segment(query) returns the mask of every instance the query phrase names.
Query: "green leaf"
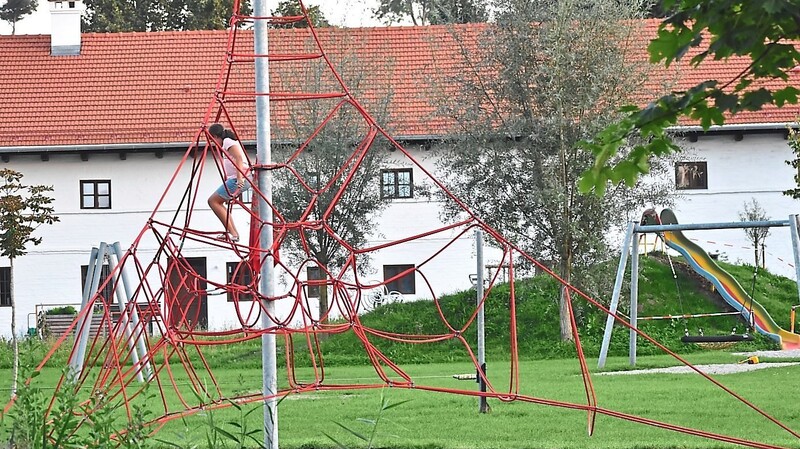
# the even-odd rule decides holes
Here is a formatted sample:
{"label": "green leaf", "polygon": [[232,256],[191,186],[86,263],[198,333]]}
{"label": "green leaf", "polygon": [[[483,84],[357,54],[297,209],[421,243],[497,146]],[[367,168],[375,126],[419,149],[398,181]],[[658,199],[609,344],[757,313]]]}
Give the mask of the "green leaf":
{"label": "green leaf", "polygon": [[230,440],[239,443],[243,443],[238,440],[238,437],[229,432],[223,428],[218,426],[214,426],[213,429],[220,434],[224,436]]}
{"label": "green leaf", "polygon": [[593,170],[588,170],[583,173],[579,179],[578,184],[579,191],[582,193],[587,193],[591,192],[595,184],[597,177]]}
{"label": "green leaf", "polygon": [[734,111],[738,105],[739,101],[739,96],[735,94],[728,94],[717,89],[712,96],[714,99],[714,103],[716,107],[723,111]]}
{"label": "green leaf", "polygon": [[324,436],[325,436],[329,439],[334,443],[335,443],[338,448],[341,449],[348,449],[348,447],[337,440],[332,436],[324,432],[322,432]]}
{"label": "green leaf", "polygon": [[761,6],[768,15],[776,14],[783,11],[785,2],[780,0],[761,0]]}
{"label": "green leaf", "polygon": [[411,401],[412,400],[402,400],[404,401],[397,402],[392,404],[386,405],[382,407],[382,410],[387,410],[393,408]]}
{"label": "green leaf", "polygon": [[753,111],[760,110],[764,104],[769,104],[772,100],[772,95],[770,91],[764,88],[757,89],[759,90],[747,92],[742,96],[741,103],[742,108],[746,110]]}
{"label": "green leaf", "polygon": [[598,177],[597,181],[594,186],[594,191],[597,196],[601,196],[602,197],[605,193],[606,188],[607,184],[607,177],[603,176],[602,177]]}
{"label": "green leaf", "polygon": [[634,160],[623,160],[615,167],[612,175],[610,179],[613,184],[617,184],[622,181],[625,181],[627,185],[629,179],[635,179],[639,174],[639,170],[637,164]]}
{"label": "green leaf", "polygon": [[791,104],[797,104],[798,100],[798,94],[800,94],[800,90],[792,86],[788,86],[784,88],[774,92],[773,97],[776,106],[781,107],[788,103]]}
{"label": "green leaf", "polygon": [[363,441],[368,441],[369,439],[363,435],[357,432],[338,422],[334,422],[336,424],[343,429]]}

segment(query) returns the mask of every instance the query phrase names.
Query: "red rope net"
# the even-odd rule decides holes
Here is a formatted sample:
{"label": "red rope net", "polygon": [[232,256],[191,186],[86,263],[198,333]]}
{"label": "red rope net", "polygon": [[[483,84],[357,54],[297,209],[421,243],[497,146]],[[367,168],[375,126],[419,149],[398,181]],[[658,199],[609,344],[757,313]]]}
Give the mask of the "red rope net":
{"label": "red rope net", "polygon": [[[520,392],[516,310],[517,261],[524,261],[560,281],[573,301],[581,300],[609,314],[605,306],[560,279],[545,266],[527,255],[485,224],[445,188],[406,148],[388,134],[353,96],[327,56],[313,27],[307,27],[312,50],[261,55],[240,49],[240,25],[262,19],[284,24],[309,18],[305,17],[285,18],[251,17],[234,14],[226,51],[213,98],[193,144],[187,150],[145,227],[120,259],[113,273],[39,365],[40,370],[71,334],[81,334],[85,317],[101,309],[103,331],[89,336],[81,369],[71,383],[63,376],[55,389],[71,388],[78,392],[102,392],[106,400],[121,401],[130,418],[135,403],[143,400],[146,384],[156,391],[161,413],[147,424],[155,431],[168,422],[200,411],[268,399],[262,394],[235,394],[220,385],[204,355],[207,345],[232,345],[270,333],[284,338],[287,385],[276,396],[313,391],[390,386],[523,402],[586,411],[590,434],[598,414],[715,440],[759,448],[773,448],[777,446],[668,423],[605,408],[599,404],[584,354],[571,300],[568,312],[585,393],[582,403],[548,399]],[[267,92],[272,102],[328,101],[331,106],[310,134],[286,159],[268,164],[249,160],[254,170],[281,172],[312,200],[298,220],[289,220],[257,183],[253,187],[253,203],[235,202],[248,213],[251,225],[248,242],[219,241],[214,233],[194,228],[196,201],[209,193],[200,189],[202,173],[221,173],[222,150],[211,144],[206,125],[220,121],[235,131],[237,120],[227,105],[253,101],[259,95],[230,84],[233,70],[251,66],[257,58],[270,58],[270,62],[300,64],[310,61],[321,62],[331,82],[318,92]],[[394,241],[356,247],[339,235],[330,217],[356,181],[363,162],[378,140],[388,143],[397,156],[426,176],[431,186],[462,209],[461,220]],[[510,373],[508,388],[497,387],[478,367],[477,357],[464,334],[477,317],[477,308],[467,319],[455,320],[444,311],[429,279],[431,271],[443,269],[442,258],[451,257],[456,241],[480,228],[500,251],[500,264],[509,268],[503,280],[498,269],[488,281],[482,303],[502,280],[509,283]],[[445,331],[431,336],[369,327],[362,324],[359,312],[364,310],[369,293],[411,273],[422,279]],[[431,385],[413,376],[378,348],[380,339],[415,344],[458,341],[463,359],[470,361],[486,386],[486,392]],[[345,108],[356,113],[363,131],[341,168],[328,180],[307,180],[295,164],[329,122]],[[320,347],[320,335],[352,332],[360,341],[377,375],[373,382],[355,384],[326,381],[324,357]],[[410,246],[429,237],[442,242],[437,251],[419,255],[415,265],[378,284],[362,278],[360,264],[382,251]],[[183,250],[189,246],[236,253],[238,261],[226,283],[210,281],[187,260]],[[202,301],[211,291],[228,296],[236,313],[238,325],[225,331],[207,331],[198,326]],[[339,244],[347,256],[336,270],[317,263],[302,236],[310,229]],[[770,422],[798,438],[798,434],[715,379],[711,378],[641,331],[635,330],[639,337],[649,341]],[[261,264],[272,262],[289,287],[269,298],[259,291]],[[299,267],[281,260],[278,253],[293,232],[308,252]],[[321,317],[313,310],[307,292],[311,286],[330,290],[330,309]],[[297,374],[296,354],[302,344],[309,355],[312,378],[304,380]],[[304,280],[303,269],[310,264],[321,266],[325,280]],[[110,314],[117,295],[122,289],[129,300],[117,316]],[[259,239],[264,228],[273,228],[273,245],[262,250]],[[283,314],[271,314],[264,305],[272,301],[285,305]],[[259,219],[258,204],[271,209],[272,222]],[[156,254],[140,253],[144,243],[158,242]],[[321,213],[311,213],[323,196],[330,201]],[[93,412],[88,399],[79,419],[86,421]],[[214,161],[218,170],[205,170],[206,161]],[[271,325],[263,329],[260,322],[266,313]],[[615,317],[620,326],[632,328],[622,317]],[[126,284],[124,272],[135,280]],[[174,212],[166,205],[180,204]],[[70,358],[76,358],[77,343]]]}

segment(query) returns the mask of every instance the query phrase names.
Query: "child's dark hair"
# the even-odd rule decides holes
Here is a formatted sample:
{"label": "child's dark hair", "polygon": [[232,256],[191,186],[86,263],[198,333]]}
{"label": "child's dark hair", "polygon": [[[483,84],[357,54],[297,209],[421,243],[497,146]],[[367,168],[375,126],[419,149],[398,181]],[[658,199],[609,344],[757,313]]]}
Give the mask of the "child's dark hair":
{"label": "child's dark hair", "polygon": [[212,136],[221,139],[228,138],[232,139],[236,139],[236,135],[231,130],[224,128],[223,124],[215,123],[208,127],[208,133]]}

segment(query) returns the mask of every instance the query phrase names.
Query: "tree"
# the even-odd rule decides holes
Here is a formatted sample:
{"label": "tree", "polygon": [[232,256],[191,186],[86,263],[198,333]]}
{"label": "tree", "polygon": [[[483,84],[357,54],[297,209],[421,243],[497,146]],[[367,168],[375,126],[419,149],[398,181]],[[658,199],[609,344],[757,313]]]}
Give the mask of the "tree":
{"label": "tree", "polygon": [[654,18],[663,18],[668,17],[674,13],[674,10],[667,9],[664,5],[664,0],[656,0],[647,5],[646,4],[647,17]]}
{"label": "tree", "polygon": [[[770,233],[770,228],[766,227],[760,227],[758,228],[745,228],[744,231],[749,241],[753,244],[754,252],[754,266],[765,268],[765,263],[764,257],[765,255],[765,241]],[[755,198],[751,198],[751,202],[744,202],[744,210],[739,212],[739,217],[742,222],[751,221],[766,221],[770,219]]]}
{"label": "tree", "polygon": [[[744,57],[750,62],[747,68],[732,80],[705,80],[684,91],[673,92],[656,99],[644,107],[629,105],[620,109],[626,114],[582,144],[595,155],[595,164],[581,178],[581,191],[602,193],[610,182],[614,184],[624,181],[631,186],[640,175],[648,173],[650,156],[663,156],[679,150],[666,132],[666,128],[677,123],[679,118],[686,117],[696,121],[705,129],[725,123],[726,117],[742,111],[756,111],[767,105],[780,106],[797,103],[800,90],[788,82],[789,72],[800,63],[800,54],[793,43],[800,39],[800,0],[749,1],[743,0],[662,0],[663,9],[676,12],[660,24],[657,37],[647,46],[651,62],[662,63],[668,67],[681,58],[691,56],[690,65],[698,66],[709,60],[722,60],[733,57]],[[627,153],[623,149],[634,135],[643,141]],[[622,152],[623,158],[616,157]]]}
{"label": "tree", "polygon": [[26,254],[26,246],[30,244],[37,245],[41,243],[42,237],[32,237],[33,232],[42,224],[51,224],[60,220],[54,214],[54,210],[50,205],[53,200],[46,193],[53,190],[52,187],[40,185],[32,186],[21,185],[22,174],[9,169],[1,169],[0,178],[4,182],[0,189],[0,241],[0,255],[9,259],[10,263],[10,282],[12,346],[14,355],[11,393],[12,399],[16,394],[19,365],[19,359],[18,340],[16,332],[16,313],[14,283],[14,262],[16,258]]}
{"label": "tree", "polygon": [[[274,13],[275,17],[283,17],[302,16],[303,13],[297,0],[282,0],[278,5]],[[306,10],[312,25],[316,28],[325,27],[329,27],[330,24],[318,6],[306,6]],[[304,21],[291,22],[284,24],[273,24],[272,26],[276,28],[308,28],[308,22]]]}
{"label": "tree", "polygon": [[37,0],[6,0],[5,4],[0,7],[0,19],[12,25],[12,35],[15,35],[16,23],[24,17],[32,13],[36,10],[37,4]]}
{"label": "tree", "polygon": [[[87,12],[83,19],[84,30],[94,32],[152,31],[172,30],[203,30],[224,29],[228,27],[232,14],[233,0],[86,0]],[[249,0],[243,0],[240,9],[242,15],[250,14]]]}
{"label": "tree", "polygon": [[[327,279],[329,273],[344,267],[349,249],[342,245],[339,239],[354,248],[362,247],[375,232],[377,219],[387,203],[381,199],[379,177],[388,151],[380,147],[387,142],[376,142],[367,151],[358,169],[350,158],[358,150],[359,141],[368,131],[362,118],[352,106],[345,104],[297,156],[288,164],[293,171],[281,170],[275,172],[275,185],[273,192],[276,208],[288,222],[313,222],[323,219],[326,226],[306,226],[296,232],[290,232],[282,250],[295,265],[318,267],[319,279]],[[304,141],[331,111],[332,103],[297,102],[289,114],[291,121],[285,128],[275,127],[276,140],[288,141],[292,144],[273,149],[275,160],[286,160]],[[324,91],[329,89],[332,81],[324,68],[314,67],[284,82],[295,83],[298,90]],[[350,56],[346,56],[336,63],[352,92],[359,93],[365,86],[362,65]],[[365,105],[383,124],[390,98],[388,93]],[[327,288],[323,285],[319,290],[319,321],[325,321],[329,307]],[[359,270],[368,266],[368,259],[359,256]],[[345,179],[351,173],[355,174],[345,188]],[[365,64],[375,70],[376,65]],[[287,91],[293,89],[286,84]]]}
{"label": "tree", "polygon": [[794,156],[794,158],[785,162],[795,170],[794,179],[796,188],[790,189],[783,192],[784,195],[792,197],[794,199],[800,199],[800,133],[798,133],[797,129],[790,128],[788,131],[788,142]]}
{"label": "tree", "polygon": [[[520,0],[498,2],[497,24],[477,40],[475,54],[465,56],[471,71],[447,83],[458,86],[462,93],[444,108],[465,131],[439,163],[449,188],[480,217],[539,260],[551,263],[553,271],[569,283],[584,283],[592,266],[610,254],[605,235],[626,221],[626,215],[647,204],[667,204],[670,187],[667,181],[640,183],[635,190],[619,187],[601,196],[583,195],[576,189],[580,174],[593,164],[592,155],[578,147],[579,140],[589,137],[614,116],[614,110],[645,78],[644,67],[632,65],[620,49],[629,35],[638,31],[622,22],[642,13],[641,5],[636,2],[621,3],[616,0],[563,0],[539,3]],[[562,340],[572,339],[568,297],[564,289],[559,300]],[[452,206],[448,211],[450,218],[459,211]]]}
{"label": "tree", "polygon": [[156,0],[85,0],[87,11],[83,18],[83,30],[89,32],[113,32],[136,31],[154,31],[160,29],[160,19],[157,13],[160,6]]}
{"label": "tree", "polygon": [[484,0],[381,0],[379,5],[373,12],[374,17],[389,24],[398,23],[410,18],[414,25],[431,25],[451,23],[464,23],[485,22],[488,17],[487,8]]}

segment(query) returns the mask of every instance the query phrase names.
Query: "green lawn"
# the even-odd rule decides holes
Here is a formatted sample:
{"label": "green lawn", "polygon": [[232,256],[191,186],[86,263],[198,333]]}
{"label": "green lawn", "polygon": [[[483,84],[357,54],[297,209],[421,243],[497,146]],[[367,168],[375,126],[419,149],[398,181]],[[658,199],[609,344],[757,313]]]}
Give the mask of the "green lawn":
{"label": "green lawn", "polygon": [[[520,402],[490,401],[491,413],[482,415],[477,412],[477,398],[401,388],[385,388],[383,392],[389,403],[410,401],[383,412],[372,447],[406,448],[716,448],[730,445],[598,415],[594,436],[587,436],[587,416],[586,412]],[[671,423],[787,447],[800,447],[800,441],[737,401],[698,375],[678,374],[593,376],[599,406]],[[279,404],[279,435],[281,448],[310,448],[337,447],[326,433],[350,448],[367,446],[338,424],[367,435],[372,428],[358,419],[376,419],[380,406],[382,389],[354,389],[345,391],[319,391],[289,396]],[[794,429],[800,429],[800,411],[797,407],[797,380],[800,376],[800,365],[719,376],[719,380]],[[522,361],[520,393],[548,399],[581,403],[585,397],[577,360]],[[242,416],[248,409],[225,408],[170,422],[156,437],[183,447],[207,447],[210,419],[230,432],[236,429],[227,422],[243,423],[249,429],[259,428],[263,414],[258,410],[243,421]],[[403,366],[421,386],[474,389],[475,382],[455,380],[451,375],[471,372],[468,364],[437,364]],[[223,391],[259,391],[261,382],[260,369],[216,369],[215,374]],[[377,382],[374,371],[368,366],[343,367],[326,370],[326,383],[368,384]],[[509,367],[493,362],[489,367],[490,378],[497,389],[508,390]],[[713,352],[689,355],[692,363],[734,363],[738,359],[725,353]],[[668,366],[674,364],[668,357],[641,357],[638,368]],[[610,358],[606,371],[628,369],[626,358]],[[48,385],[58,373],[48,369],[37,381]],[[7,370],[0,370],[0,376],[7,378]],[[310,372],[301,372],[300,376],[310,377]],[[595,372],[596,359],[589,366]],[[168,447],[163,443],[155,443],[157,447]]]}

